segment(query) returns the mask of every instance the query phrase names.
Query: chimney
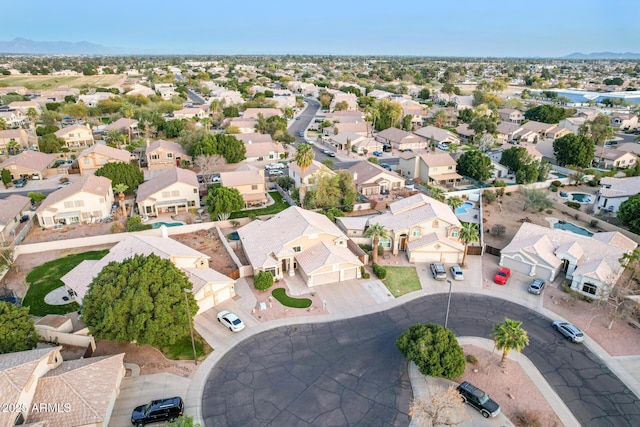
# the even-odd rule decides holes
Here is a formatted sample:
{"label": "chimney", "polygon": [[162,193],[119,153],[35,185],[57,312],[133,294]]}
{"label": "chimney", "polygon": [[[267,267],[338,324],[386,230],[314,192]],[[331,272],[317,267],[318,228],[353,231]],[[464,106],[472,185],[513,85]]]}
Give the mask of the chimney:
{"label": "chimney", "polygon": [[168,229],[163,223],[160,228],[161,232],[161,236],[164,238],[168,238]]}
{"label": "chimney", "polygon": [[353,177],[354,181],[357,180],[358,174],[357,176],[357,172],[353,172]]}

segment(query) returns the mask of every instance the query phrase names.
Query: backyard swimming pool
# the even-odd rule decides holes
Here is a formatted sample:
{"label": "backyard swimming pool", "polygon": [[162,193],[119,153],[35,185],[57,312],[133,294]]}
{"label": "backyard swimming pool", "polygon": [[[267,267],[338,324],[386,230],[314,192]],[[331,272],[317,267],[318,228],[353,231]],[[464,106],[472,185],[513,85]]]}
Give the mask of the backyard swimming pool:
{"label": "backyard swimming pool", "polygon": [[172,222],[170,223],[162,221],[158,221],[151,224],[154,229],[160,228],[163,225],[167,227],[172,227],[181,226],[185,224],[182,222]]}
{"label": "backyard swimming pool", "polygon": [[585,236],[591,237],[595,234],[586,229],[578,226],[572,223],[566,222],[558,222],[554,224],[554,228],[572,232],[573,233]]}
{"label": "backyard swimming pool", "polygon": [[474,207],[475,206],[474,203],[468,202],[466,202],[461,206],[455,210],[455,214],[463,214],[467,213],[469,209]]}
{"label": "backyard swimming pool", "polygon": [[571,200],[576,201],[580,203],[590,203],[592,200],[592,195],[584,193],[583,193],[582,193],[573,192],[568,194],[571,198]]}

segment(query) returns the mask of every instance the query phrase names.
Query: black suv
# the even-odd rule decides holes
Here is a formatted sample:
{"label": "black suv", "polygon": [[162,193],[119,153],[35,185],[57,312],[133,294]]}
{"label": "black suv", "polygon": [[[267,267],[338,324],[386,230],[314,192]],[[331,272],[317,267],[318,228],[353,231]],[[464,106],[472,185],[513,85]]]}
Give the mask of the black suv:
{"label": "black suv", "polygon": [[430,265],[430,269],[432,273],[433,278],[437,280],[445,280],[447,279],[447,275],[446,270],[443,264],[439,263],[435,262],[437,263],[431,263]]}
{"label": "black suv", "polygon": [[172,422],[177,418],[183,415],[184,409],[184,404],[181,397],[173,397],[167,399],[155,400],[145,405],[139,406],[134,409],[131,418],[131,423],[137,427],[141,427],[149,423],[153,423],[161,421],[167,421]]}
{"label": "black suv", "polygon": [[500,406],[488,396],[485,392],[466,381],[457,386],[457,390],[460,394],[464,402],[469,404],[478,410],[486,418],[497,416],[500,412]]}

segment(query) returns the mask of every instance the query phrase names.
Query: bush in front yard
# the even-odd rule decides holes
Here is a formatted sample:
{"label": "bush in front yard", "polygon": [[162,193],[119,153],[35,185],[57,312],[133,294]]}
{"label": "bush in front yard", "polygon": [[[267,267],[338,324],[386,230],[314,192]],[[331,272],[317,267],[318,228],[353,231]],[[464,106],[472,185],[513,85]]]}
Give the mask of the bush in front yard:
{"label": "bush in front yard", "polygon": [[268,272],[262,271],[254,276],[254,285],[256,289],[263,291],[269,288],[273,285],[273,275]]}
{"label": "bush in front yard", "polygon": [[387,272],[386,268],[377,264],[373,264],[373,273],[380,279],[384,279],[386,276]]}
{"label": "bush in front yard", "polygon": [[567,201],[566,204],[567,206],[572,208],[575,209],[579,210],[581,206],[581,204],[577,202],[569,201]]}
{"label": "bush in front yard", "polygon": [[364,279],[368,279],[370,278],[370,274],[368,273],[364,267],[365,266],[361,266],[360,271],[361,269],[361,277]]}

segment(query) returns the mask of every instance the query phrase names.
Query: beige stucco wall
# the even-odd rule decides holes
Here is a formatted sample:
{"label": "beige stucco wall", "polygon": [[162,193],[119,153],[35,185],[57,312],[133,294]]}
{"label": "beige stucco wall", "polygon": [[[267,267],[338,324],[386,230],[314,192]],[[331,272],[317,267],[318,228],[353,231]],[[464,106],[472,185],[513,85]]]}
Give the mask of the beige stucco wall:
{"label": "beige stucco wall", "polygon": [[191,208],[197,209],[200,208],[200,200],[198,188],[182,182],[176,182],[153,194],[144,200],[136,200],[140,214],[147,213],[146,207],[152,207],[153,214],[157,213],[155,206],[159,203],[175,200],[187,199],[187,210]]}
{"label": "beige stucco wall", "polygon": [[[55,217],[62,214],[79,211],[79,222],[89,222],[93,219],[99,219],[108,216],[111,211],[114,200],[113,192],[110,188],[107,194],[99,196],[93,193],[79,192],[65,199],[51,205],[44,210],[36,214],[40,225],[46,228],[51,228],[56,224]],[[66,207],[64,202],[73,202],[73,207]]]}

